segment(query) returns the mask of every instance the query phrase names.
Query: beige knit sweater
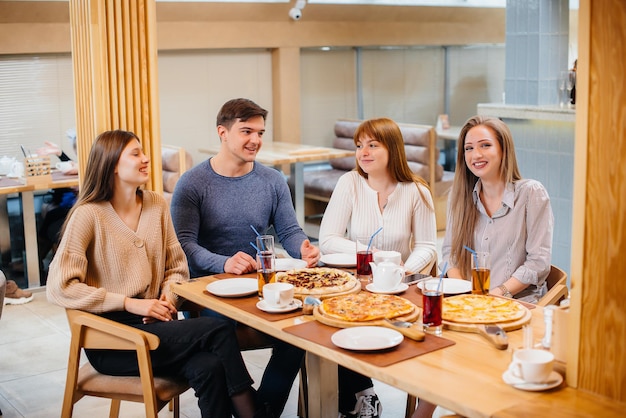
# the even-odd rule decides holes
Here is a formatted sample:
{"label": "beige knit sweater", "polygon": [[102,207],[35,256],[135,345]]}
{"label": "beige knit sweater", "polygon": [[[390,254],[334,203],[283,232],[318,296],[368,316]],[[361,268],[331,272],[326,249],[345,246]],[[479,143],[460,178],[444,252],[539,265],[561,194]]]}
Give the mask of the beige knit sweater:
{"label": "beige knit sweater", "polygon": [[143,191],[143,206],[137,231],[131,231],[119,217],[109,202],[83,204],[75,210],[68,224],[50,268],[47,284],[47,296],[49,301],[67,308],[79,309],[95,313],[124,310],[124,297],[153,299],[166,292],[170,300],[177,304],[178,298],[170,292],[170,283],[187,281],[189,277],[186,257],[177,239],[166,202],[160,195],[150,191]]}

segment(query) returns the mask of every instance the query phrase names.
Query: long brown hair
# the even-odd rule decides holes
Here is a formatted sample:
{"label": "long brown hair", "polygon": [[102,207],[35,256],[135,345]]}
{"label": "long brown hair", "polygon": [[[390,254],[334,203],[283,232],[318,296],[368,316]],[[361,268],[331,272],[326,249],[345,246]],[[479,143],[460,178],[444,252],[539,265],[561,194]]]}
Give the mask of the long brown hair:
{"label": "long brown hair", "polygon": [[449,213],[450,219],[448,226],[452,228],[451,233],[452,238],[450,258],[453,264],[458,267],[465,278],[469,278],[471,274],[471,255],[464,247],[474,248],[474,232],[479,216],[478,210],[473,201],[473,191],[478,179],[470,170],[465,161],[465,139],[470,129],[481,125],[487,127],[495,136],[502,150],[502,159],[500,165],[500,177],[506,184],[515,182],[521,179],[516,157],[512,135],[507,125],[499,119],[490,117],[474,116],[467,120],[461,130],[459,136],[457,151],[456,171],[451,192]]}
{"label": "long brown hair", "polygon": [[[423,185],[430,191],[428,183],[418,175],[411,171],[407,161],[404,145],[404,140],[399,126],[392,120],[388,118],[379,118],[363,121],[357,128],[354,134],[353,138],[355,145],[364,137],[368,137],[379,142],[388,152],[389,156],[387,169],[393,180],[397,182],[412,182],[418,185]],[[425,197],[421,188],[417,187],[420,195],[425,204],[432,210],[434,209]],[[367,179],[369,174],[365,173],[357,162],[356,169],[360,175]]]}
{"label": "long brown hair", "polygon": [[[108,201],[113,197],[115,177],[114,173],[124,148],[133,140],[140,140],[134,133],[122,130],[113,130],[101,133],[96,139],[90,151],[85,172],[85,178],[81,185],[77,201],[68,214],[64,225],[62,231],[65,231],[65,226],[76,208],[80,206],[88,203]],[[142,191],[138,188],[136,193],[140,194]]]}

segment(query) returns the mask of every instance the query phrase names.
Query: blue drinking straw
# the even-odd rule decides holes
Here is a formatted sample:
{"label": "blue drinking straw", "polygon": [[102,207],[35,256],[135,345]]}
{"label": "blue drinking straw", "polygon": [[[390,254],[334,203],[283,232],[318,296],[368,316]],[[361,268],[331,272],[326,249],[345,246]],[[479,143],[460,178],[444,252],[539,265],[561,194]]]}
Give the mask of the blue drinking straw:
{"label": "blue drinking straw", "polygon": [[[253,225],[250,225],[251,229],[254,231],[257,236],[257,237],[261,237],[261,235],[256,229]],[[261,243],[263,250],[265,250],[262,239],[261,242]],[[257,250],[258,251],[259,251],[257,247],[253,245]]]}
{"label": "blue drinking straw", "polygon": [[439,282],[438,284],[437,291],[438,293],[441,292],[442,286],[443,277],[447,267],[448,262],[446,261],[443,266],[440,276]]}
{"label": "blue drinking straw", "polygon": [[475,265],[478,266],[478,262],[477,255],[476,251],[464,245],[464,249],[465,249],[470,252],[473,256]]}
{"label": "blue drinking straw", "polygon": [[372,236],[371,236],[367,247],[366,252],[369,253],[369,250],[374,238],[378,233],[382,231],[383,227],[381,227],[376,231],[374,232]]}
{"label": "blue drinking straw", "polygon": [[[256,250],[258,254],[262,254],[262,253],[259,249],[254,243],[250,242],[250,245]],[[264,260],[262,256],[260,256],[261,263],[262,265],[262,269],[265,270]]]}

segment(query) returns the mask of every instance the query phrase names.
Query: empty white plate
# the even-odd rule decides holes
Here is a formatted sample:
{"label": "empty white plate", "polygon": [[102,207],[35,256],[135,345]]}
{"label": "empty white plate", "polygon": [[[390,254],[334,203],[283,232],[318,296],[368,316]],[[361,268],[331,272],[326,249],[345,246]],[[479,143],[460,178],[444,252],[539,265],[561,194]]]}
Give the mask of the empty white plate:
{"label": "empty white plate", "polygon": [[[472,288],[471,282],[467,280],[458,279],[454,278],[444,278],[442,283],[443,293],[448,295],[455,294],[460,294],[464,293],[471,292]],[[421,290],[424,290],[424,284],[426,283],[429,290],[436,289],[438,285],[440,278],[433,278],[424,281],[418,282],[417,285]]]}
{"label": "empty white plate", "polygon": [[343,329],[336,332],[331,336],[331,341],[338,347],[351,350],[380,350],[390,348],[399,345],[404,339],[403,335],[399,332],[389,328],[373,326],[361,326],[357,327],[352,327]]}
{"label": "empty white plate", "polygon": [[206,286],[206,290],[212,294],[223,297],[237,297],[250,295],[258,292],[258,284],[257,279],[249,278],[231,278],[229,279],[223,279],[212,282]]}
{"label": "empty white plate", "polygon": [[403,292],[407,290],[409,286],[405,283],[401,283],[396,287],[394,289],[386,290],[379,289],[373,284],[375,283],[369,283],[366,287],[367,290],[373,293],[386,294],[398,294]]}
{"label": "empty white plate", "polygon": [[356,254],[336,253],[334,254],[325,254],[321,256],[320,261],[328,266],[335,267],[356,267]]}
{"label": "empty white plate", "polygon": [[307,267],[307,262],[303,260],[299,259],[289,258],[275,258],[275,267],[276,271],[284,271],[296,269],[302,269]]}

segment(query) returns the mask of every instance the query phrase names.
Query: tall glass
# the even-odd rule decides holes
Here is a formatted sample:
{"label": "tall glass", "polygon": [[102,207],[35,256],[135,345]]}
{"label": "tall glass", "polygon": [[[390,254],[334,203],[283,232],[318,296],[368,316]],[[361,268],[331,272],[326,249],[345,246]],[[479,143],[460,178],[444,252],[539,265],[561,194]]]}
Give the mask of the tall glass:
{"label": "tall glass", "polygon": [[490,253],[486,252],[478,252],[472,255],[472,294],[486,295],[489,294],[490,286],[490,268],[491,266]]}
{"label": "tall glass", "polygon": [[424,290],[422,291],[423,317],[424,331],[431,334],[438,335],[442,335],[442,319],[443,291],[438,286],[438,282],[433,281],[429,284],[426,280],[424,283]]}
{"label": "tall glass", "polygon": [[276,281],[275,260],[275,256],[273,252],[267,251],[262,251],[256,253],[257,269],[258,291],[259,300],[263,298],[263,286],[269,283],[273,283]]}
{"label": "tall glass", "polygon": [[[358,236],[356,239],[356,257],[357,263],[356,267],[358,279],[372,281],[372,273],[370,264],[373,260],[373,254],[374,242],[370,243],[371,236]],[[374,241],[377,239],[374,236]]]}

